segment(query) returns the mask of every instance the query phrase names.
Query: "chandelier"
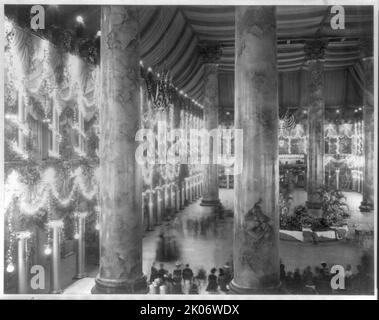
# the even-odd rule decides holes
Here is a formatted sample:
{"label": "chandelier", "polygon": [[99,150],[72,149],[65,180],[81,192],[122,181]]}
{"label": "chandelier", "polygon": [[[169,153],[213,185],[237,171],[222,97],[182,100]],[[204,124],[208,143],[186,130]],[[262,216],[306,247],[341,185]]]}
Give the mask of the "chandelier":
{"label": "chandelier", "polygon": [[155,109],[162,111],[167,110],[169,106],[172,102],[173,90],[170,79],[170,75],[169,71],[163,71],[157,74],[155,79],[152,72],[148,72],[145,76],[145,80],[146,82],[149,99],[152,103]]}
{"label": "chandelier", "polygon": [[295,119],[293,114],[290,115],[287,108],[284,116],[279,118],[279,129],[281,132],[285,130],[290,130],[294,128],[296,124]]}

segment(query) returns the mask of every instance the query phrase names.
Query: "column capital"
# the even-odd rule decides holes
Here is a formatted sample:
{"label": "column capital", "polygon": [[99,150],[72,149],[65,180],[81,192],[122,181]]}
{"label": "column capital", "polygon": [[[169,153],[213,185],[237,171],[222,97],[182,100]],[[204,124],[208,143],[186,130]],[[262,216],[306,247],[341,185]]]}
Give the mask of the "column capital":
{"label": "column capital", "polygon": [[313,40],[306,40],[304,46],[305,58],[308,63],[312,61],[322,61],[324,60],[325,52],[326,47],[327,49],[328,41],[325,39],[315,39]]}
{"label": "column capital", "polygon": [[222,54],[222,49],[220,45],[218,44],[207,44],[209,45],[202,44],[204,45],[199,45],[199,52],[201,59],[204,64],[218,64],[221,58]]}

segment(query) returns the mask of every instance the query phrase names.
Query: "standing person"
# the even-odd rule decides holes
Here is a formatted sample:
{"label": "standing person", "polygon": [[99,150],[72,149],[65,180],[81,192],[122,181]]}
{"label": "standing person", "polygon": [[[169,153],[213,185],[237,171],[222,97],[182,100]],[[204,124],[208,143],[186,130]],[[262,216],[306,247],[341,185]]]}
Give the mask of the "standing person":
{"label": "standing person", "polygon": [[164,270],[164,265],[162,262],[160,265],[160,269],[158,271],[158,277],[163,280],[165,275],[169,272],[165,269]]}
{"label": "standing person", "polygon": [[192,281],[193,275],[193,271],[189,268],[189,264],[186,264],[186,266],[183,270],[182,274],[184,282],[184,291],[187,295],[188,294]]}
{"label": "standing person", "polygon": [[176,268],[173,272],[173,278],[176,282],[177,279],[180,283],[182,280],[182,275],[181,264],[180,262],[176,262],[175,266]]}
{"label": "standing person", "polygon": [[220,289],[224,293],[228,291],[227,287],[227,283],[224,270],[225,269],[219,268],[218,285],[219,283]]}
{"label": "standing person", "polygon": [[328,276],[330,275],[328,266],[326,262],[322,262],[321,265],[321,271],[322,275],[326,278],[330,277]]}
{"label": "standing person", "polygon": [[199,226],[199,222],[197,218],[194,222],[194,236],[196,237],[198,236]]}
{"label": "standing person", "polygon": [[218,284],[217,283],[217,277],[215,274],[217,270],[215,269],[217,268],[213,268],[211,269],[211,273],[208,277],[208,284],[206,290],[208,292],[211,294],[217,293]]}
{"label": "standing person", "polygon": [[302,293],[303,286],[302,279],[301,277],[299,268],[296,268],[293,275],[293,285],[295,292],[293,293],[298,294]]}
{"label": "standing person", "polygon": [[285,278],[285,288],[288,292],[293,293],[294,286],[293,279],[293,273],[292,271],[288,271]]}
{"label": "standing person", "polygon": [[165,259],[165,255],[164,257],[165,252],[164,251],[165,245],[165,241],[163,232],[161,232],[158,238],[157,243],[156,256],[156,260],[160,261],[164,261]]}
{"label": "standing person", "polygon": [[315,294],[316,292],[316,287],[314,283],[313,276],[313,274],[310,266],[307,266],[303,273],[303,280],[305,288],[305,293]]}
{"label": "standing person", "polygon": [[153,262],[151,267],[150,280],[149,282],[151,283],[155,282],[154,281],[158,276],[158,271],[156,267],[155,266],[155,262]]}
{"label": "standing person", "polygon": [[281,263],[280,266],[280,281],[283,282],[285,281],[286,273],[285,269],[285,265]]}
{"label": "standing person", "polygon": [[203,267],[200,267],[199,271],[198,269],[198,274],[196,276],[197,281],[198,280],[199,289],[200,291],[202,287],[204,287],[206,280],[206,272]]}
{"label": "standing person", "polygon": [[182,287],[182,274],[181,263],[179,262],[176,263],[176,268],[173,272],[173,294],[183,294]]}
{"label": "standing person", "polygon": [[349,263],[346,267],[345,274],[345,284],[346,290],[351,290],[352,288],[352,276],[353,278],[352,268],[350,264]]}

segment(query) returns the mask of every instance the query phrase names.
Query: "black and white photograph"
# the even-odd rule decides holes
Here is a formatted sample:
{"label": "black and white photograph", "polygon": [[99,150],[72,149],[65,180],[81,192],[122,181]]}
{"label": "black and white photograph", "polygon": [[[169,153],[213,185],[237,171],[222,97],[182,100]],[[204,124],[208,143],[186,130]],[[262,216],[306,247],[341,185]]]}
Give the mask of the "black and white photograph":
{"label": "black and white photograph", "polygon": [[162,1],[70,2],[57,0],[39,3],[6,1],[1,7],[1,70],[0,155],[1,213],[0,218],[1,298],[104,299],[115,297],[119,299],[225,300],[230,299],[377,299],[376,257],[377,251],[378,10],[377,1],[312,1],[312,6],[303,1]]}

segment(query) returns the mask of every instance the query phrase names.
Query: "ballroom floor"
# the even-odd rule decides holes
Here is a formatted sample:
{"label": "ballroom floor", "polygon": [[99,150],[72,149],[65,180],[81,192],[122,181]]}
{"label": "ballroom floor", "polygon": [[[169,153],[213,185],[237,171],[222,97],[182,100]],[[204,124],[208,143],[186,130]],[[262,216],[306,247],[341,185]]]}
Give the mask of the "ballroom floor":
{"label": "ballroom floor", "polygon": [[[187,207],[178,214],[175,219],[164,224],[147,233],[143,240],[143,272],[149,276],[152,263],[156,261],[158,268],[161,261],[156,259],[157,246],[160,233],[169,233],[179,246],[180,258],[164,263],[164,268],[172,272],[178,259],[183,264],[189,263],[195,274],[201,266],[208,272],[213,267],[221,267],[232,258],[233,246],[233,219],[231,215],[226,215],[223,219],[211,218],[202,227],[200,222],[204,215],[201,209],[200,200]],[[331,265],[336,264],[344,265],[351,264],[354,272],[359,263],[363,249],[353,241],[334,241],[317,244],[285,241],[281,240],[279,247],[281,260],[285,265],[287,271],[297,268],[302,269],[309,265],[313,267],[324,261]],[[358,228],[369,229],[373,227],[373,213],[361,213],[358,208],[361,201],[361,194],[349,192],[345,194],[352,214],[348,224],[352,228]],[[72,284],[65,290],[65,294],[80,294],[88,292],[93,287],[96,270],[92,269],[89,278],[82,279]],[[233,200],[234,194],[233,190],[220,189],[220,198],[225,209],[230,211],[233,207]],[[306,199],[306,192],[302,190],[294,190],[294,206],[304,203]],[[197,228],[195,221],[198,221]]]}

